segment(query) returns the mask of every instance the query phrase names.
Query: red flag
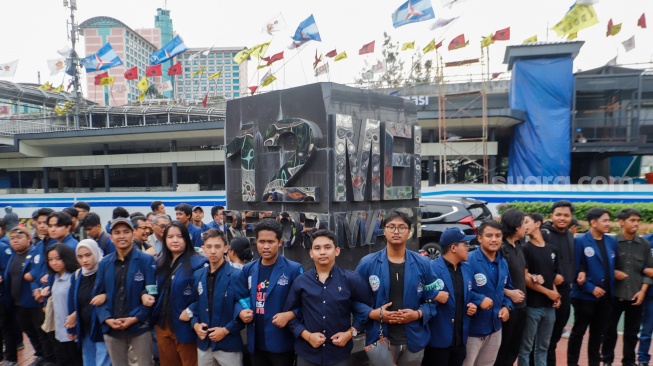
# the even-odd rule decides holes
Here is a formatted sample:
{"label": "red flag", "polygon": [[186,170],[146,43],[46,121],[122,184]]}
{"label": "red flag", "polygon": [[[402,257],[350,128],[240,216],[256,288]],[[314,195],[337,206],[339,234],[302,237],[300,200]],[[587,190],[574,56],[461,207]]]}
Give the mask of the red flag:
{"label": "red flag", "polygon": [[436,50],[442,46],[442,41],[443,43],[442,39],[440,42],[436,44],[435,49],[436,47]]}
{"label": "red flag", "polygon": [[258,86],[251,86],[247,88],[250,90],[250,94],[253,95],[258,88]]}
{"label": "red flag", "polygon": [[169,68],[167,74],[169,76],[177,75],[181,75],[182,73],[182,67],[180,62],[177,62],[177,63]]}
{"label": "red flag", "polygon": [[331,51],[330,51],[324,55],[327,57],[332,58],[336,56],[337,55],[337,51],[335,49]]}
{"label": "red flag", "polygon": [[500,71],[499,73],[492,73],[492,79],[494,79],[500,76],[501,75]]}
{"label": "red flag", "polygon": [[266,62],[267,62],[266,66],[269,66],[276,61],[280,60],[284,58],[284,53],[283,51],[268,57],[263,57],[262,60]]}
{"label": "red flag", "polygon": [[206,108],[206,107],[208,100],[208,92],[203,99],[202,102],[203,107]]}
{"label": "red flag", "polygon": [[162,68],[161,64],[158,64],[158,65],[146,67],[146,77],[158,76],[162,76]]}
{"label": "red flag", "polygon": [[464,34],[461,34],[453,39],[448,46],[448,50],[452,50],[464,47],[466,44],[465,38]]}
{"label": "red flag", "polygon": [[607,29],[606,36],[610,36],[611,30],[614,25],[613,26],[613,21],[611,17],[607,25]]}
{"label": "red flag", "polygon": [[373,53],[374,51],[375,45],[375,41],[373,41],[369,43],[362,46],[362,47],[359,51],[359,55],[367,54],[369,53]]}
{"label": "red flag", "polygon": [[645,13],[642,13],[642,14],[638,20],[637,25],[638,26],[642,28],[647,28],[646,22]]}
{"label": "red flag", "polygon": [[318,56],[317,50],[316,49],[315,57],[313,65],[314,70],[316,67],[317,69],[317,65],[322,61],[322,55]]}
{"label": "red flag", "polygon": [[138,70],[136,66],[134,66],[126,71],[124,74],[125,79],[130,80],[134,80],[138,79]]}
{"label": "red flag", "polygon": [[510,27],[507,27],[507,28],[496,31],[492,38],[495,41],[505,41],[510,40]]}
{"label": "red flag", "polygon": [[103,72],[105,73],[102,73],[95,75],[94,80],[94,85],[100,85],[101,83],[102,78],[104,78],[109,77],[109,76],[108,72]]}

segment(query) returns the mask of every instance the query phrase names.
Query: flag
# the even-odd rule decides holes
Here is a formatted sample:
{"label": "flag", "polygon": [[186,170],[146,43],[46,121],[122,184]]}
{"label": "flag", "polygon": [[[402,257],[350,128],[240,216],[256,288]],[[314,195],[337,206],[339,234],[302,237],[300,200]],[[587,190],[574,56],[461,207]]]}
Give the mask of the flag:
{"label": "flag", "polygon": [[552,28],[560,38],[571,33],[576,33],[580,30],[587,28],[598,23],[598,18],[592,5],[573,5],[571,9],[566,13],[562,20],[552,27]]}
{"label": "flag", "polygon": [[642,28],[647,28],[646,22],[645,13],[642,13],[642,14],[638,20],[637,25],[638,26]]}
{"label": "flag", "polygon": [[130,80],[134,80],[138,79],[138,70],[136,66],[134,66],[126,71],[124,74],[125,79]]}
{"label": "flag", "polygon": [[393,12],[392,15],[393,27],[397,28],[404,25],[412,23],[419,22],[435,18],[434,12],[429,0],[408,0]]}
{"label": "flag", "polygon": [[[143,92],[139,94],[138,101],[143,101],[145,99],[146,93],[144,90]],[[144,77],[143,80],[145,80],[147,82]]]}
{"label": "flag", "polygon": [[359,55],[367,54],[369,53],[373,53],[374,51],[375,45],[375,41],[370,42],[370,43],[363,45],[359,51]]}
{"label": "flag", "polygon": [[332,58],[336,56],[337,54],[337,52],[335,48],[334,50],[330,51],[324,55],[327,57]]}
{"label": "flag", "polygon": [[454,17],[454,18],[443,19],[443,18],[438,19],[431,25],[429,27],[430,30],[434,30],[438,28],[443,27],[447,25],[457,19],[458,19],[458,17]]}
{"label": "flag", "polygon": [[609,60],[605,65],[606,66],[616,66],[617,64],[617,56],[615,56],[615,57]]}
{"label": "flag", "polygon": [[105,77],[101,79],[100,84],[101,86],[112,85],[115,81],[115,77]]}
{"label": "flag", "polygon": [[414,49],[415,42],[414,41],[412,42],[407,42],[402,45],[402,51],[404,51],[410,49]]}
{"label": "flag", "polygon": [[268,71],[264,76],[262,80],[261,81],[261,87],[264,87],[270,84],[276,80],[276,77],[272,75],[270,71]]}
{"label": "flag", "polygon": [[432,39],[422,50],[424,54],[433,51],[437,49],[435,41],[435,39]]}
{"label": "flag", "polygon": [[[143,77],[137,84],[138,89],[144,92],[149,89],[149,84],[146,78],[147,77]],[[140,101],[140,96],[139,99]]]}
{"label": "flag", "polygon": [[454,67],[467,65],[479,62],[479,59],[469,59],[465,60],[450,62],[446,62],[445,65],[447,67]]}
{"label": "flag", "polygon": [[146,69],[146,77],[161,76],[162,76],[162,65],[160,64],[158,64],[154,66],[147,66]]}
{"label": "flag", "polygon": [[537,42],[537,35],[535,35],[528,38],[523,41],[523,44],[533,43]]}
{"label": "flag", "polygon": [[159,89],[163,92],[170,91],[172,91],[173,90],[172,83],[169,79],[161,84]]}
{"label": "flag", "polygon": [[208,76],[208,78],[209,80],[216,79],[220,77],[222,73],[222,71],[218,72],[217,72]]}
{"label": "flag", "polygon": [[50,82],[46,82],[38,87],[38,89],[46,91],[48,91],[52,90],[52,84],[51,86]]}
{"label": "flag", "polygon": [[202,101],[202,104],[205,109],[208,101],[208,92],[204,97]]}
{"label": "flag", "polygon": [[60,93],[64,91],[64,85],[62,84],[56,88],[51,92],[55,93]]}
{"label": "flag", "polygon": [[448,46],[448,50],[453,50],[457,49],[462,48],[468,45],[469,44],[468,40],[466,43],[464,35],[465,34],[461,34],[453,39]]}
{"label": "flag", "polygon": [[285,29],[286,28],[286,24],[284,19],[281,13],[279,13],[279,14],[269,20],[263,25],[262,30],[263,32],[267,32],[271,36],[273,32],[277,32]]}
{"label": "flag", "polygon": [[204,73],[204,69],[203,67],[198,70],[194,72],[191,72],[190,75],[192,77],[198,76]]}
{"label": "flag", "polygon": [[492,79],[495,79],[501,75],[501,72],[497,72],[499,73],[492,73]]}
{"label": "flag", "polygon": [[282,51],[278,53],[268,57],[263,57],[262,60],[266,62],[268,63],[264,66],[269,66],[276,61],[280,60],[284,58],[284,52]]}
{"label": "flag", "polygon": [[250,57],[256,57],[261,59],[264,55],[268,48],[270,42],[266,42],[268,43],[259,44],[247,49],[242,50],[235,55],[233,59],[239,65]]}
{"label": "flag", "polygon": [[64,58],[59,58],[55,59],[51,59],[47,60],[48,67],[50,71],[50,75],[53,76],[63,71],[65,71],[66,65],[66,59]]}
{"label": "flag", "polygon": [[182,73],[182,67],[180,62],[178,62],[172,66],[168,69],[167,74],[169,76],[177,75],[181,75]]}
{"label": "flag", "polygon": [[105,73],[102,73],[95,75],[94,80],[94,85],[101,85],[101,80],[104,78],[110,77],[109,76],[108,72],[103,72]]}
{"label": "flag", "polygon": [[578,35],[578,33],[576,32],[572,32],[574,33],[569,33],[567,38],[568,42],[570,40],[576,39]]}
{"label": "flag", "polygon": [[318,64],[322,61],[322,56],[321,54],[318,58],[318,53],[316,48],[314,63],[313,61],[313,68],[316,69]]}
{"label": "flag", "polygon": [[343,51],[335,56],[334,61],[335,62],[340,61],[338,60],[346,59],[347,57],[346,51]]}
{"label": "flag", "polygon": [[383,61],[379,60],[376,64],[372,66],[371,71],[374,73],[382,73],[386,72],[386,63]]}
{"label": "flag", "polygon": [[72,49],[66,44],[61,49],[57,50],[57,53],[64,57],[69,57],[71,53]]}
{"label": "flag", "polygon": [[323,63],[325,64],[321,65],[315,69],[315,75],[316,77],[323,74],[328,73],[329,69],[329,67],[328,63]]}
{"label": "flag", "polygon": [[300,23],[292,39],[300,44],[302,44],[311,40],[322,41],[316,24],[312,13],[309,17]]}
{"label": "flag", "polygon": [[635,48],[635,36],[633,35],[628,39],[622,42],[622,46],[623,45],[626,52],[628,52]]}
{"label": "flag", "polygon": [[81,63],[86,69],[86,73],[104,70],[123,64],[121,60],[113,49],[110,43],[107,43],[99,49],[96,53],[81,59]]}
{"label": "flag", "polygon": [[494,43],[494,34],[490,34],[490,35],[483,38],[481,42],[482,49],[483,47],[487,47],[490,45]]}
{"label": "flag", "polygon": [[621,29],[622,25],[622,23],[621,23],[614,25],[612,19],[610,19],[608,23],[607,28],[606,37],[613,36],[619,33]]}
{"label": "flag", "polygon": [[258,89],[258,85],[254,86],[250,86],[246,88],[249,89],[249,94],[251,95],[255,95],[253,94],[257,91],[255,90]]}
{"label": "flag", "polygon": [[491,38],[495,41],[505,41],[510,40],[510,26],[506,28],[502,29],[495,32],[493,38]]}
{"label": "flag", "polygon": [[169,60],[188,49],[184,43],[183,39],[178,35],[168,43],[162,48],[154,52],[150,56],[150,64],[155,65],[163,63]]}

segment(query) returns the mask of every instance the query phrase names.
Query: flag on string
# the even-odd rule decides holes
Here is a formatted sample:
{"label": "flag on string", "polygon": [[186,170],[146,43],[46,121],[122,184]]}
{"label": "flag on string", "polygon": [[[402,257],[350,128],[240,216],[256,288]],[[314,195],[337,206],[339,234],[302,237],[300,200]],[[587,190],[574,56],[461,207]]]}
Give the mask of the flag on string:
{"label": "flag on string", "polygon": [[57,50],[57,53],[64,57],[70,57],[72,49],[66,44],[61,49]]}
{"label": "flag on string", "polygon": [[55,93],[60,93],[64,91],[64,85],[62,84],[60,85],[51,92]]}
{"label": "flag on string", "polygon": [[501,75],[501,72],[496,72],[498,73],[492,73],[492,79],[496,79],[497,78]]}
{"label": "flag on string", "polygon": [[606,37],[613,36],[614,36],[620,32],[622,25],[622,23],[621,23],[614,25],[612,19],[610,19],[608,23],[607,28]]}
{"label": "flag on string", "polygon": [[109,76],[108,72],[103,72],[105,73],[102,73],[95,75],[94,80],[94,85],[101,85],[101,80],[104,78],[110,77]]}
{"label": "flag on string", "polygon": [[318,53],[316,48],[314,63],[313,61],[313,68],[316,69],[318,64],[322,61],[322,56],[321,54],[318,58]]}
{"label": "flag on string", "polygon": [[146,77],[161,76],[162,76],[162,65],[160,64],[158,64],[154,66],[147,66],[146,69]]}
{"label": "flag on string", "polygon": [[130,80],[134,80],[138,79],[138,70],[136,66],[135,66],[131,68],[126,70],[126,71],[124,74],[125,79]]}
{"label": "flag on string", "polygon": [[52,86],[50,82],[49,81],[39,86],[38,89],[46,91],[48,91],[52,90]]}
{"label": "flag on string", "polygon": [[459,18],[457,17],[453,17],[455,18],[450,18],[444,19],[442,18],[438,19],[431,25],[429,27],[430,30],[434,30],[438,28],[443,27],[447,25],[457,19]]}
{"label": "flag on string", "polygon": [[264,66],[269,66],[276,61],[281,60],[284,58],[284,52],[282,51],[278,53],[268,57],[263,57],[262,60],[266,62],[268,63]]}
{"label": "flag on string", "polygon": [[173,90],[172,83],[169,79],[161,84],[159,89],[163,92],[171,91]]}
{"label": "flag on string", "polygon": [[374,51],[375,45],[375,41],[370,42],[370,43],[363,45],[359,51],[359,55],[367,54],[369,53],[373,53]]}
{"label": "flag on string", "polygon": [[575,4],[565,15],[562,20],[552,27],[552,31],[553,29],[560,38],[571,33],[576,33],[581,30],[599,23],[598,18],[592,5],[577,5]]}
{"label": "flag on string", "polygon": [[328,73],[329,69],[329,64],[327,63],[323,63],[325,64],[321,65],[315,69],[315,75],[316,77],[320,75]]}
{"label": "flag on string", "polygon": [[567,35],[567,40],[570,41],[573,39],[579,38],[578,37],[578,32],[572,32],[574,33],[569,33],[568,37]]}
{"label": "flag on string", "polygon": [[429,0],[408,0],[393,12],[392,15],[393,27],[397,28],[407,24],[424,21],[435,18],[433,9]]}
{"label": "flag on string", "polygon": [[510,26],[506,28],[502,29],[495,32],[493,38],[492,36],[493,41],[505,41],[510,40]]}
{"label": "flag on string", "polygon": [[286,28],[286,24],[281,12],[274,17],[270,19],[263,25],[262,30],[263,32],[267,32],[269,35],[273,35],[274,32],[277,32],[285,29]]}
{"label": "flag on string", "polygon": [[340,61],[338,60],[346,59],[347,57],[346,51],[343,51],[335,56],[334,61],[335,62]]}
{"label": "flag on string", "polygon": [[103,77],[100,82],[100,86],[105,86],[114,84],[115,80],[115,77]]}
{"label": "flag on string", "polygon": [[208,101],[208,92],[204,97],[202,101],[202,104],[205,109]]}
{"label": "flag on string", "polygon": [[190,75],[192,77],[198,76],[204,73],[204,67],[203,67],[198,70],[194,72],[191,72]]}
{"label": "flag on string", "polygon": [[523,41],[523,44],[534,43],[538,41],[537,35],[535,35],[528,38]]}
{"label": "flag on string", "polygon": [[250,95],[253,95],[258,88],[258,86],[251,86],[247,88],[250,90]]}
{"label": "flag on string", "polygon": [[494,43],[494,34],[490,34],[482,39],[481,44],[482,48],[487,47],[492,44]]}
{"label": "flag on string", "polygon": [[262,79],[260,87],[264,87],[270,84],[276,80],[276,78],[269,70],[264,76]]}
{"label": "flag on string", "polygon": [[336,56],[337,56],[338,53],[337,52],[335,48],[334,50],[330,51],[324,55],[327,57],[332,58]]}
{"label": "flag on string", "polygon": [[645,13],[642,13],[642,14],[638,20],[637,25],[638,26],[642,28],[647,28],[646,22]]}
{"label": "flag on string", "polygon": [[48,59],[47,61],[48,67],[50,71],[50,75],[52,76],[56,75],[61,72],[65,71],[66,65],[66,59],[64,58],[58,58],[56,59]]}
{"label": "flag on string", "polygon": [[182,38],[178,35],[168,43],[162,48],[154,52],[150,56],[150,64],[155,65],[163,63],[171,59],[177,55],[188,50]]}
{"label": "flag on string", "polygon": [[381,73],[386,72],[386,64],[384,61],[380,60],[378,60],[376,64],[372,66],[371,71],[374,73]]}
{"label": "flag on string", "polygon": [[453,39],[448,46],[448,50],[453,50],[462,48],[467,46],[470,43],[467,41],[465,41],[465,37],[463,33]]}
{"label": "flag on string", "polygon": [[146,95],[146,91],[141,91],[143,92],[139,94],[138,99],[139,102],[144,100]]}
{"label": "flag on string", "polygon": [[300,44],[302,44],[311,40],[322,41],[316,24],[312,13],[309,17],[300,23],[292,39]]}
{"label": "flag on string", "polygon": [[87,73],[109,69],[113,67],[122,65],[123,64],[121,60],[115,51],[112,47],[110,43],[107,43],[99,49],[96,53],[81,59],[81,63],[85,68]]}
{"label": "flag on string", "polygon": [[259,44],[247,49],[242,50],[235,55],[233,59],[239,65],[250,57],[255,57],[260,59],[263,58],[269,46],[270,42]]}
{"label": "flag on string", "polygon": [[222,71],[218,71],[220,72],[217,72],[208,76],[209,81],[210,80],[215,79],[221,78],[220,77],[222,73]]}
{"label": "flag on string", "polygon": [[414,50],[415,42],[413,41],[411,42],[409,42],[403,43],[402,47],[402,51],[404,51],[410,49]]}
{"label": "flag on string", "polygon": [[635,37],[634,35],[622,42],[622,44],[626,52],[628,52],[635,48]]}
{"label": "flag on string", "polygon": [[167,74],[169,76],[177,75],[181,75],[182,73],[182,66],[180,62],[178,62],[172,66],[168,69]]}
{"label": "flag on string", "polygon": [[144,91],[148,90],[149,86],[148,79],[147,81],[146,77],[143,77],[137,84],[138,89],[144,92]]}
{"label": "flag on string", "polygon": [[424,54],[433,51],[437,49],[435,41],[435,39],[432,39],[422,50]]}

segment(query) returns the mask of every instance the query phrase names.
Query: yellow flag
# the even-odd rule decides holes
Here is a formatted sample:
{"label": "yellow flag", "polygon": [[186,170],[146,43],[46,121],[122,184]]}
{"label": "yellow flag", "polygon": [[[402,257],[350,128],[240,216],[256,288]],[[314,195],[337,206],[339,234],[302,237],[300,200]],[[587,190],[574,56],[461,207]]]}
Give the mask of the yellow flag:
{"label": "yellow flag", "polygon": [[262,69],[268,67],[268,65],[266,64],[262,64],[264,65],[259,65],[258,64],[257,69]]}
{"label": "yellow flag", "polygon": [[533,43],[537,42],[537,35],[535,35],[533,36],[528,38],[523,41],[523,44]]}
{"label": "yellow flag", "polygon": [[608,35],[613,36],[614,36],[620,32],[622,27],[622,23],[620,23],[615,25],[610,28],[609,33]]}
{"label": "yellow flag", "polygon": [[[145,76],[137,83],[137,86],[139,90],[144,91],[148,90],[149,86],[149,84]],[[139,100],[141,100],[140,98],[139,96]]]}
{"label": "yellow flag", "polygon": [[216,79],[220,77],[222,73],[222,71],[218,72],[208,76],[208,78],[209,80],[214,79]]}
{"label": "yellow flag", "polygon": [[57,107],[55,107],[55,113],[58,115],[63,115],[67,113],[66,109],[62,109]]}
{"label": "yellow flag", "polygon": [[265,54],[270,44],[270,41],[266,43],[260,44],[252,47],[250,55],[257,58],[261,59]]}
{"label": "yellow flag", "polygon": [[334,62],[347,58],[347,56],[346,51],[343,51],[335,56],[334,61]]}
{"label": "yellow flag", "polygon": [[203,67],[198,70],[194,72],[191,72],[191,77],[194,77],[200,75],[204,73],[204,69]]}
{"label": "yellow flag", "polygon": [[494,34],[493,33],[488,36],[483,38],[481,42],[481,46],[483,47],[487,47],[492,44],[494,43],[493,36],[494,38]]}
{"label": "yellow flag", "polygon": [[261,87],[264,87],[270,84],[276,80],[276,76],[275,78],[270,72],[266,73],[266,74],[261,82]]}
{"label": "yellow flag", "polygon": [[51,86],[50,82],[46,82],[38,87],[38,89],[44,90],[46,91],[50,91],[52,88],[52,84]]}
{"label": "yellow flag", "polygon": [[432,39],[422,50],[424,54],[435,50],[436,48],[436,46],[435,39]]}
{"label": "yellow flag", "polygon": [[60,93],[64,91],[64,87],[62,83],[61,85],[54,89],[53,92],[54,93]]}
{"label": "yellow flag", "polygon": [[101,79],[100,84],[102,86],[111,85],[115,82],[115,78],[113,77],[105,77]]}
{"label": "yellow flag", "polygon": [[408,42],[403,44],[402,47],[402,51],[404,51],[410,49],[414,49],[414,46],[415,42],[414,41],[412,42]]}
{"label": "yellow flag", "polygon": [[145,98],[146,92],[144,91],[139,95],[138,100],[139,101],[143,101]]}
{"label": "yellow flag", "polygon": [[248,59],[252,51],[250,50],[252,49],[244,49],[246,50],[242,50],[235,55],[233,59],[238,65],[243,64],[241,63]]}
{"label": "yellow flag", "polygon": [[578,34],[577,32],[572,32],[574,33],[569,33],[567,39],[568,40],[572,40],[577,38]]}
{"label": "yellow flag", "polygon": [[587,28],[598,23],[598,18],[592,5],[580,5],[576,4],[570,9],[560,22],[551,28],[553,29],[559,37],[572,33],[576,33],[580,30]]}

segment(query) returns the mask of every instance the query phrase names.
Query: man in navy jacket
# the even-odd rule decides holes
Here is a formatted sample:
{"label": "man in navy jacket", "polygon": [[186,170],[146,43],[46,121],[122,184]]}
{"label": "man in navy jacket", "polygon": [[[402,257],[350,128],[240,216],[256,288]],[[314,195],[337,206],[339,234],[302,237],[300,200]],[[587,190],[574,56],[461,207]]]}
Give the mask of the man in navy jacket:
{"label": "man in navy jacket", "polygon": [[586,218],[590,225],[590,231],[575,238],[575,259],[577,271],[582,273],[579,277],[579,285],[574,285],[571,292],[572,304],[574,308],[574,323],[568,345],[567,364],[571,366],[577,366],[583,337],[589,325],[590,331],[588,346],[588,366],[599,366],[601,360],[599,353],[602,339],[612,308],[612,297],[614,293],[614,276],[617,247],[616,239],[605,234],[609,232],[610,226],[610,213],[604,208],[594,208],[587,211]]}

